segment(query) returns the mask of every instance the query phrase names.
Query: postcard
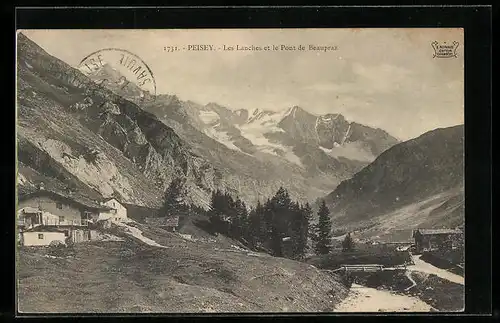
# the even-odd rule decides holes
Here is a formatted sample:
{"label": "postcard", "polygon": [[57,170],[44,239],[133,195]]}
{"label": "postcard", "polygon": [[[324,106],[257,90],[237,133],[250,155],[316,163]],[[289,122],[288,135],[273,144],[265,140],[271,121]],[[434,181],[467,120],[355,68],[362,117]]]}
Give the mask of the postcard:
{"label": "postcard", "polygon": [[465,285],[464,273],[464,29],[439,28],[347,29],[26,29],[17,31],[16,108],[17,167],[16,276],[17,306],[19,313],[160,313],[417,312],[463,312]]}

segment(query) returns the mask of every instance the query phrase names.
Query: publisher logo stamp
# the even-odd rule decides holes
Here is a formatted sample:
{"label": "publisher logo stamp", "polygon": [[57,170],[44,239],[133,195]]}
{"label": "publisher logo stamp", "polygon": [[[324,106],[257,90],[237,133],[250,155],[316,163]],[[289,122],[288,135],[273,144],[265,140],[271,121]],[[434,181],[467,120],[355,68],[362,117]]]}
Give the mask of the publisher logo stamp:
{"label": "publisher logo stamp", "polygon": [[431,45],[434,50],[433,58],[457,58],[457,50],[460,44],[456,41],[450,42],[441,42],[435,41],[431,43]]}
{"label": "publisher logo stamp", "polygon": [[92,53],[81,60],[78,69],[86,75],[101,87],[105,87],[110,90],[123,97],[137,103],[147,103],[155,100],[156,96],[156,83],[152,72],[148,65],[138,56],[126,50],[115,48],[107,48]]}

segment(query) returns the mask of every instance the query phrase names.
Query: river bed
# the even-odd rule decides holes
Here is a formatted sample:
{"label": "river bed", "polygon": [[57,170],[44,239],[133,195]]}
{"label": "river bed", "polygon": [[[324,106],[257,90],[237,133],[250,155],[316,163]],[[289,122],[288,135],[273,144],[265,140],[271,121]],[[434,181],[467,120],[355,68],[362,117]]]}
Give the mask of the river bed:
{"label": "river bed", "polygon": [[363,286],[357,284],[353,284],[346,299],[345,299],[334,308],[334,312],[430,312],[432,308],[431,306],[417,298],[409,296],[396,294],[386,290],[380,290]]}

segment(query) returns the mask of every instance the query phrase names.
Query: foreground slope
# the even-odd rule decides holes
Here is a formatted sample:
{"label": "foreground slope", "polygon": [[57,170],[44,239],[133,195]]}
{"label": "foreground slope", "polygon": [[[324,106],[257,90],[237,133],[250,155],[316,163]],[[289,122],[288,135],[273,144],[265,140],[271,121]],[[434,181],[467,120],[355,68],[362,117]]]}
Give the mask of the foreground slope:
{"label": "foreground slope", "polygon": [[386,232],[401,230],[419,226],[424,227],[457,226],[464,222],[464,128],[462,124],[454,127],[438,129],[425,133],[419,137],[394,146],[383,153],[372,163],[348,180],[344,181],[330,194],[325,198],[337,225],[352,228],[371,227],[371,236],[381,231]]}
{"label": "foreground slope", "polygon": [[335,304],[347,295],[347,291],[336,276],[330,276],[307,264],[263,254],[245,252],[211,241],[191,241],[157,228],[148,228],[141,224],[144,236],[165,247],[155,247],[125,236],[125,241],[103,242],[93,242],[76,245],[74,256],[69,258],[49,258],[43,250],[24,249],[19,251],[18,270],[19,308],[21,312],[58,312],[62,313],[87,312],[101,313],[108,312],[122,313],[153,312],[280,312],[284,311],[303,312],[332,311]]}

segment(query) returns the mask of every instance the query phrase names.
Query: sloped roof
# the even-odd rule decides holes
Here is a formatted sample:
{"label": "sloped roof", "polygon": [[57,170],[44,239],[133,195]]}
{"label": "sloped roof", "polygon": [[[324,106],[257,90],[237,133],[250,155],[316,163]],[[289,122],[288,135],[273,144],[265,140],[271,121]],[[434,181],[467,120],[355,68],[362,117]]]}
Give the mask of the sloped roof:
{"label": "sloped roof", "polygon": [[446,234],[459,234],[463,233],[459,230],[453,229],[419,229],[415,231],[418,232],[422,235],[427,235]]}
{"label": "sloped roof", "polygon": [[42,211],[36,208],[30,207],[25,207],[20,210],[21,211],[23,211],[23,213],[30,214],[37,214],[42,212]]}
{"label": "sloped roof", "polygon": [[105,197],[107,198],[103,198],[103,202],[106,202],[114,199],[115,200],[119,203],[123,205],[124,203],[121,202],[120,199],[119,199],[116,197]]}
{"label": "sloped roof", "polygon": [[39,225],[37,226],[31,227],[27,229],[23,230],[23,232],[64,232],[68,230],[77,231],[87,231],[88,229],[84,227],[76,227],[69,225]]}
{"label": "sloped roof", "polygon": [[54,226],[39,225],[39,226],[32,227],[24,230],[23,232],[59,232],[63,233],[65,230],[65,229],[60,227]]}
{"label": "sloped roof", "polygon": [[65,193],[61,192],[57,192],[52,190],[38,190],[25,194],[19,195],[18,199],[21,201],[31,198],[41,196],[49,196],[59,200],[63,200],[71,204],[77,205],[88,209],[97,210],[111,210],[112,208],[105,206],[101,205],[97,202],[89,198],[82,195],[76,193],[70,194]]}

